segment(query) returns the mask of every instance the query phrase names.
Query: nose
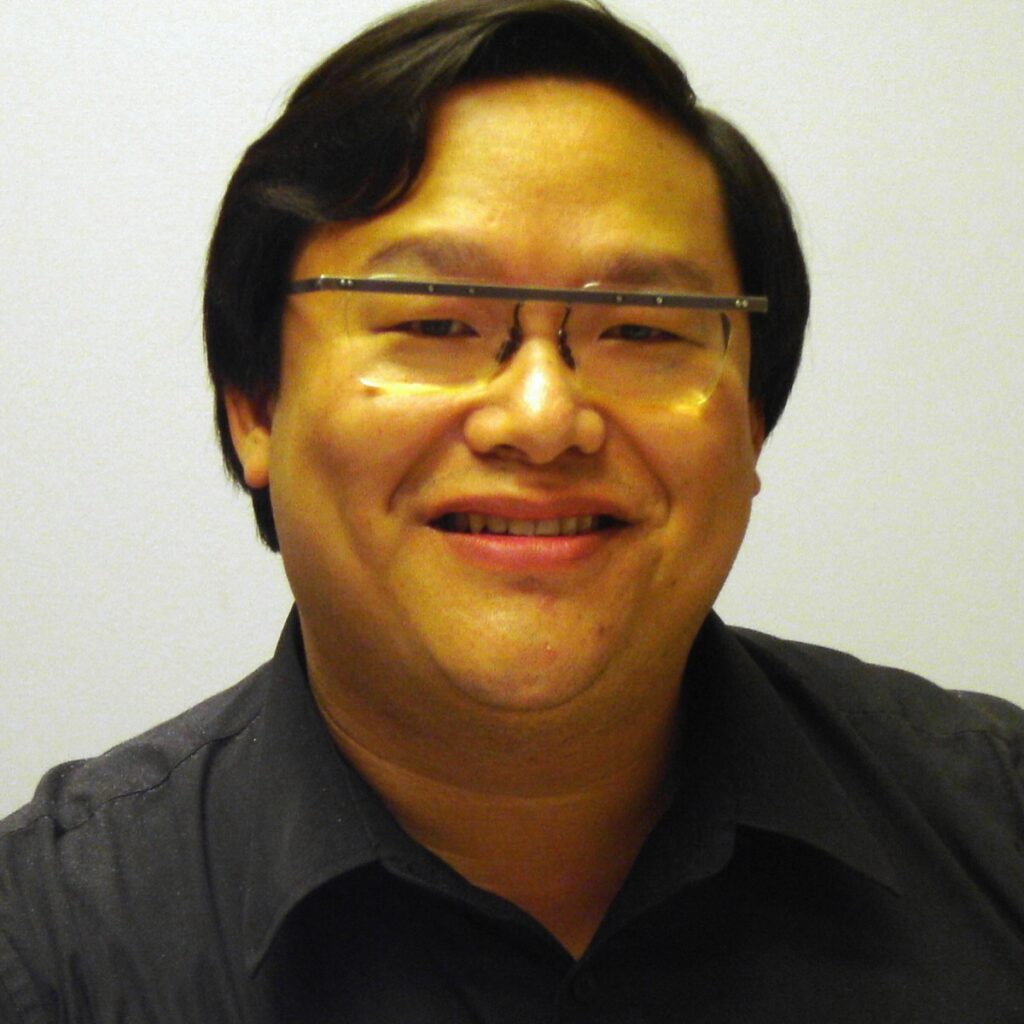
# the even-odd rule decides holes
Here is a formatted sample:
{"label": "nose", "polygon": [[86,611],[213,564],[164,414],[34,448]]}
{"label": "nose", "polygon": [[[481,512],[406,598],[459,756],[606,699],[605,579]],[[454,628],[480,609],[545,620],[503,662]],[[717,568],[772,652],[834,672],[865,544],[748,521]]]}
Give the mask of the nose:
{"label": "nose", "polygon": [[558,326],[563,317],[550,310],[551,316],[535,318],[524,316],[522,324],[515,322],[521,333],[521,339],[465,421],[465,437],[471,449],[478,454],[495,454],[539,465],[555,462],[562,454],[573,451],[587,455],[600,451],[605,439],[606,426],[603,414],[585,402],[577,386],[571,358],[567,358],[564,342],[560,340]]}

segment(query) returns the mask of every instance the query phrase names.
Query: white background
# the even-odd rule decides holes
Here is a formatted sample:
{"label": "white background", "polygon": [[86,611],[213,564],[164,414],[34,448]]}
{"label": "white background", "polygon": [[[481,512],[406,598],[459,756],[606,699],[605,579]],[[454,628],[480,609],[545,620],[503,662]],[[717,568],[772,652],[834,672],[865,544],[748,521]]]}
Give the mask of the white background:
{"label": "white background", "polygon": [[[226,484],[215,447],[200,336],[200,287],[204,250],[223,187],[244,146],[269,123],[306,69],[392,3],[293,0],[255,5],[194,0],[157,5],[76,0],[57,5],[5,0],[0,15],[0,488],[0,812],[27,799],[39,774],[55,761],[92,754],[230,684],[270,655],[290,600],[277,559],[258,546],[247,500]],[[764,151],[792,194],[811,267],[814,305],[803,376],[762,464],[764,485],[748,542],[718,607],[728,620],[838,647],[920,672],[949,687],[982,689],[1024,702],[1021,508],[1024,503],[1022,328],[1024,4],[1011,0],[862,0],[823,4],[818,0],[632,0],[616,9],[656,32],[681,57],[702,99],[736,120]]]}

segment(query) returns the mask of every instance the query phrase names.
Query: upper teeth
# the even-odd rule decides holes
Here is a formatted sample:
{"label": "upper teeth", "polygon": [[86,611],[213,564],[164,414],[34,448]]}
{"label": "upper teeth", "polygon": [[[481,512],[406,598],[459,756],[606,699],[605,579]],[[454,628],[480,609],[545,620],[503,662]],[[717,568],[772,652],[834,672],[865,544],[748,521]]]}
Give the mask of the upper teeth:
{"label": "upper teeth", "polygon": [[455,513],[452,517],[452,528],[457,532],[508,534],[519,536],[568,536],[593,531],[596,517],[592,515],[585,515],[534,520],[509,518],[475,513]]}

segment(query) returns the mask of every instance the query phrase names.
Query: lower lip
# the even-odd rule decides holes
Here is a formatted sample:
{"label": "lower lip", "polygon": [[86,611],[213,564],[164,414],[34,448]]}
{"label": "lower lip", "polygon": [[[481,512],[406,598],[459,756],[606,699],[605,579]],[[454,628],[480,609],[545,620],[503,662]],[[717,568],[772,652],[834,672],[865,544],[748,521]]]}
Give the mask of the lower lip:
{"label": "lower lip", "polygon": [[606,545],[618,530],[607,529],[574,536],[520,536],[509,534],[474,534],[438,532],[442,538],[459,557],[487,568],[524,572],[569,568],[593,555]]}

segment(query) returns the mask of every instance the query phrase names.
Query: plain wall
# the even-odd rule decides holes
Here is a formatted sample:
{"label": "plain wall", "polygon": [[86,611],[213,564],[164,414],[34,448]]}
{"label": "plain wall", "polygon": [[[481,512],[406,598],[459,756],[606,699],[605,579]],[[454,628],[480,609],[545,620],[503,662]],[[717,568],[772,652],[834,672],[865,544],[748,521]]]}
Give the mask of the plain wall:
{"label": "plain wall", "polygon": [[[257,544],[247,499],[227,486],[215,446],[200,335],[200,287],[205,246],[223,187],[244,146],[274,117],[289,90],[312,64],[393,3],[314,2],[129,4],[74,0],[59,7],[8,0],[0,11],[0,421],[2,481],[0,571],[0,812],[25,801],[46,766],[95,753],[230,684],[270,656],[291,601],[278,560]],[[737,121],[763,150],[791,193],[809,256],[814,300],[805,365],[787,413],[762,458],[763,482],[748,541],[718,606],[726,620],[841,648],[922,673],[949,687],[986,690],[1024,703],[1021,509],[1024,503],[1021,331],[1024,4],[1010,0],[875,2],[634,0],[615,7],[666,41],[683,61],[702,99]]]}

